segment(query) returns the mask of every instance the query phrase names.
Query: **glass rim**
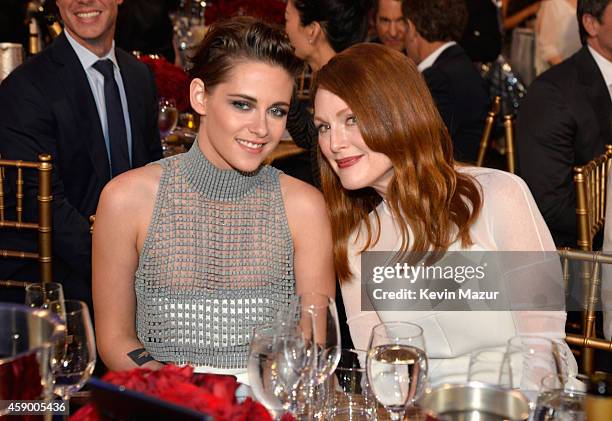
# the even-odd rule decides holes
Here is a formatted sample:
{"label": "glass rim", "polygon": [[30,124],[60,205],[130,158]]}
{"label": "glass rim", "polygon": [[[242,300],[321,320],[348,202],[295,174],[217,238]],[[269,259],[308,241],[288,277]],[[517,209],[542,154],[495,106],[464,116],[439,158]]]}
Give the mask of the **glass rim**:
{"label": "glass rim", "polygon": [[[39,288],[42,289],[42,282],[31,282],[26,285],[25,290],[35,289]],[[47,286],[53,286],[51,287],[59,286],[59,289],[62,289],[63,292],[63,287],[61,283],[57,282],[45,282],[47,283],[43,283]]]}
{"label": "glass rim", "polygon": [[380,329],[385,328],[396,326],[404,326],[418,329],[416,334],[402,335],[401,336],[395,335],[386,335],[389,336],[393,336],[394,338],[401,339],[415,338],[419,336],[424,336],[424,332],[423,328],[419,325],[415,323],[402,321],[393,321],[389,322],[382,322],[376,325],[372,328],[371,335],[383,335],[379,331]]}
{"label": "glass rim", "polygon": [[[84,301],[71,299],[66,299],[62,300],[51,300],[48,304],[50,305],[54,303],[63,303],[63,305],[66,316],[76,314],[82,312],[89,311],[87,305]],[[78,307],[71,310],[68,310],[67,304],[73,305],[78,303]]]}

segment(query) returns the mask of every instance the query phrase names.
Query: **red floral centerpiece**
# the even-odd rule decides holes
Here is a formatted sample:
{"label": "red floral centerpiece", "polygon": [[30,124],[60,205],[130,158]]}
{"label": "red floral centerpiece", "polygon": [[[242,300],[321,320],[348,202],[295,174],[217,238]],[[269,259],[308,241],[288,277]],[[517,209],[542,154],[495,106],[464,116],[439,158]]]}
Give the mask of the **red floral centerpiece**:
{"label": "red floral centerpiece", "polygon": [[[239,386],[235,377],[210,374],[196,374],[191,366],[180,367],[173,365],[168,365],[157,371],[137,368],[129,371],[117,372],[110,372],[102,377],[104,381],[153,396],[157,398],[193,409],[212,416],[217,421],[272,421],[272,418],[264,407],[250,398],[246,398],[243,402],[238,403],[235,396],[236,390]],[[69,420],[73,421],[96,421],[100,419],[93,404],[88,404],[76,412]],[[285,415],[281,420],[286,421],[295,420],[291,415]]]}
{"label": "red floral centerpiece", "polygon": [[171,98],[175,99],[179,112],[185,112],[190,109],[189,94],[189,86],[190,84],[189,77],[183,69],[169,62],[165,58],[156,56],[140,55],[139,60],[148,65],[151,69],[154,75],[158,97]]}

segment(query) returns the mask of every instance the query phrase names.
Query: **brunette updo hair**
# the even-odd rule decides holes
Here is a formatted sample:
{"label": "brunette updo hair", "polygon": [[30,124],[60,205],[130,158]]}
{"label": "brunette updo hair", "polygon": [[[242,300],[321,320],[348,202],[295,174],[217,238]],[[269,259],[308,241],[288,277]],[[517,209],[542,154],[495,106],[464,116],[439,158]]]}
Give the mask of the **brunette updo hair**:
{"label": "brunette updo hair", "polygon": [[293,55],[293,48],[283,31],[251,17],[236,17],[212,25],[191,60],[192,65],[189,71],[190,79],[200,78],[208,91],[218,84],[222,83],[227,79],[230,71],[236,62],[252,60],[259,61],[285,69],[294,78],[301,68],[301,62]]}
{"label": "brunette updo hair", "polygon": [[315,21],[319,23],[329,43],[335,52],[339,52],[357,43],[364,41],[367,35],[368,25],[368,13],[371,8],[372,0],[292,0],[299,14],[301,26],[305,26]]}

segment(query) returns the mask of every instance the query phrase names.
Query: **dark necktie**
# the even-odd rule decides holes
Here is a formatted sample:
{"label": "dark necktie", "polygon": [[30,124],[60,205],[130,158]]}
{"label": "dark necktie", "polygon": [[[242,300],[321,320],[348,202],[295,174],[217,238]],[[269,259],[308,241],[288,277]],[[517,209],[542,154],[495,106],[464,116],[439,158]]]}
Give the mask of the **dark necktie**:
{"label": "dark necktie", "polygon": [[93,67],[104,76],[104,91],[109,143],[112,178],[130,169],[130,163],[128,151],[127,134],[121,101],[118,86],[114,77],[113,63],[109,58],[95,63]]}

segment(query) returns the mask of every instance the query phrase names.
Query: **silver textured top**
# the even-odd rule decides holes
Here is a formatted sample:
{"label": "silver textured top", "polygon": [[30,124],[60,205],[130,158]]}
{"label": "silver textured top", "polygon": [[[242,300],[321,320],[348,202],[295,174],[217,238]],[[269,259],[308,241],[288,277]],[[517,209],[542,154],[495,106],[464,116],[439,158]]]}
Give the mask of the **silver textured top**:
{"label": "silver textured top", "polygon": [[255,327],[272,321],[280,310],[286,308],[295,291],[292,241],[279,184],[279,170],[264,165],[252,173],[217,169],[203,156],[196,141],[187,153],[157,161],[163,168],[153,213],[135,276],[137,306],[136,321],[138,338],[156,360],[227,369],[246,367],[251,335]]}

